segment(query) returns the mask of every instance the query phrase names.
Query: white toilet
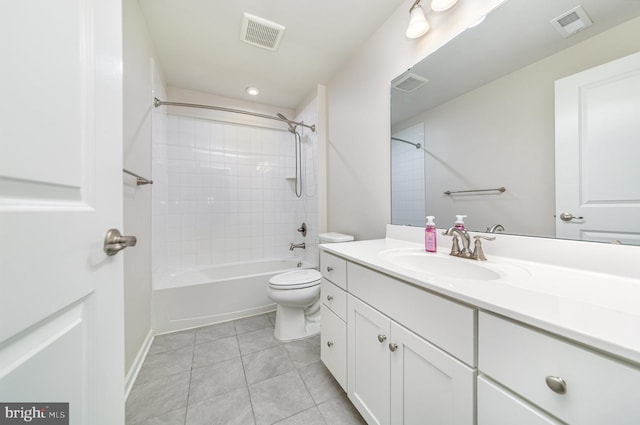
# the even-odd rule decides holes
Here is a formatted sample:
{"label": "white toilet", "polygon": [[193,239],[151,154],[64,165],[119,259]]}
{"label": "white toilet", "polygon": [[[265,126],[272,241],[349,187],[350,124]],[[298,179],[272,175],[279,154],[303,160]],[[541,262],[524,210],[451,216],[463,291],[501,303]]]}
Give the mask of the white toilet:
{"label": "white toilet", "polygon": [[[313,269],[301,269],[280,274],[271,278],[267,286],[267,296],[277,304],[274,337],[281,341],[288,341],[302,339],[318,334],[320,330],[320,293],[321,273]],[[331,243],[352,241],[354,236],[332,232],[319,235],[320,243]]]}

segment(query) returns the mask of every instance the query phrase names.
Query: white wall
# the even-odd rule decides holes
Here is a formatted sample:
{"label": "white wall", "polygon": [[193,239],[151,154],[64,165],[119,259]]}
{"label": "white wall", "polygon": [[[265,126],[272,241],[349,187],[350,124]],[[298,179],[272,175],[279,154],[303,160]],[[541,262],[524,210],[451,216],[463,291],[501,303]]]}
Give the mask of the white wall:
{"label": "white wall", "polygon": [[[151,134],[152,94],[154,86],[162,92],[162,81],[153,64],[153,47],[146,29],[146,24],[139,8],[137,0],[124,0],[123,5],[123,24],[124,108],[123,163],[125,168],[144,177],[151,178]],[[151,331],[151,186],[136,186],[134,177],[124,175],[124,234],[137,236],[138,241],[137,246],[124,250],[125,286],[125,374],[129,376],[134,369]]]}
{"label": "white wall", "polygon": [[[545,236],[555,236],[554,107],[554,81],[561,78],[638,51],[640,35],[640,17],[590,38],[581,43],[521,69],[397,125],[397,128],[412,128],[416,125],[425,125],[425,171],[428,214],[436,216],[438,224],[444,227],[452,225],[456,214],[467,214],[467,228],[480,231],[496,223],[502,224],[508,233]],[[448,197],[441,194],[446,190],[463,190],[473,188],[491,188],[505,186],[508,190],[503,194],[473,195]]]}
{"label": "white wall", "polygon": [[493,0],[461,2],[448,13],[431,18],[432,29],[425,37],[415,40],[406,39],[404,35],[409,16],[408,11],[413,2],[409,0],[390,17],[353,58],[331,80],[327,86],[328,126],[328,230],[353,234],[359,239],[384,238],[385,224],[390,222],[390,144],[389,83],[395,77],[458,34],[503,1]]}

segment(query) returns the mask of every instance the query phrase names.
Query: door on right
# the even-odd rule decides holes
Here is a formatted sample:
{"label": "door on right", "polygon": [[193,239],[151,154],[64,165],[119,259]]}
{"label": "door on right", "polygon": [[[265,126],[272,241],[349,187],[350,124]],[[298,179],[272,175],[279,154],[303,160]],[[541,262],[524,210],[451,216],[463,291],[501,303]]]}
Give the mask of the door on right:
{"label": "door on right", "polygon": [[556,223],[556,234],[558,238],[640,245],[640,56],[639,52],[556,81],[555,87]]}

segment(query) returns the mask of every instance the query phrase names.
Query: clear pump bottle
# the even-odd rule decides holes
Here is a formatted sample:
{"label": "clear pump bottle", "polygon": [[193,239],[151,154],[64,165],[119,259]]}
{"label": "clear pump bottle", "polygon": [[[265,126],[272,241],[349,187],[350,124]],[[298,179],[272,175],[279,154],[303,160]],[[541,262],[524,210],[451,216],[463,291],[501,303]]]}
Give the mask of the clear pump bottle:
{"label": "clear pump bottle", "polygon": [[455,225],[454,227],[460,230],[465,230],[464,219],[465,217],[466,219],[467,215],[456,215],[456,220]]}
{"label": "clear pump bottle", "polygon": [[427,221],[425,231],[425,250],[428,252],[437,252],[437,242],[436,233],[437,235],[436,227],[434,221],[435,216],[426,216]]}

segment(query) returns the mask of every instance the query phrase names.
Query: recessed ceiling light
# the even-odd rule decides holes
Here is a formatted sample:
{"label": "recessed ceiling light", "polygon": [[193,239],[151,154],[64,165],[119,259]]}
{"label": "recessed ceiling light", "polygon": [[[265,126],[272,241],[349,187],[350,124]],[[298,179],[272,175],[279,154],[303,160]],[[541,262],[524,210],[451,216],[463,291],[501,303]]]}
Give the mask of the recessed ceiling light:
{"label": "recessed ceiling light", "polygon": [[470,28],[468,29],[473,28],[479,25],[486,19],[486,15],[484,16],[483,16],[479,19],[467,27]]}
{"label": "recessed ceiling light", "polygon": [[247,93],[252,96],[257,96],[260,92],[258,88],[254,87],[247,87],[246,90]]}

